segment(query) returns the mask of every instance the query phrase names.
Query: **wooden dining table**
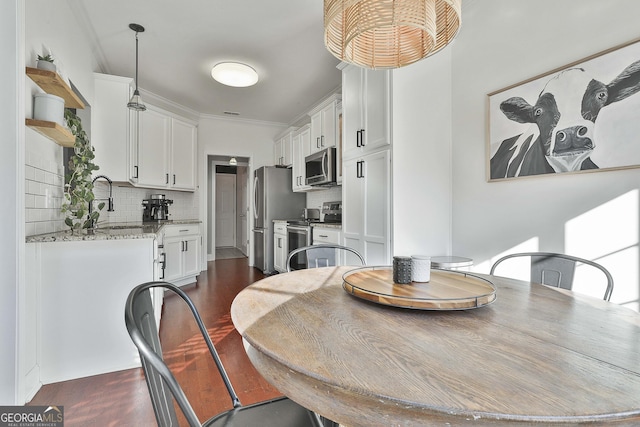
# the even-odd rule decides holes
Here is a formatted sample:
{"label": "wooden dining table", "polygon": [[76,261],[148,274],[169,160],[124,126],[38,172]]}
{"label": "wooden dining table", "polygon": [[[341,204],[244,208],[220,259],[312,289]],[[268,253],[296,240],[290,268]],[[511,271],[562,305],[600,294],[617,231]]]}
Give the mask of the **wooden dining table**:
{"label": "wooden dining table", "polygon": [[247,287],[233,301],[231,312],[233,323],[244,339],[248,356],[259,372],[285,395],[302,405],[345,426],[490,426],[589,425],[640,426],[640,315],[633,310],[598,299],[534,283],[480,274],[461,272],[491,282],[495,287],[495,301],[481,307],[463,310],[429,310],[390,306],[355,297],[343,289],[343,275],[356,267],[326,267],[270,276]]}

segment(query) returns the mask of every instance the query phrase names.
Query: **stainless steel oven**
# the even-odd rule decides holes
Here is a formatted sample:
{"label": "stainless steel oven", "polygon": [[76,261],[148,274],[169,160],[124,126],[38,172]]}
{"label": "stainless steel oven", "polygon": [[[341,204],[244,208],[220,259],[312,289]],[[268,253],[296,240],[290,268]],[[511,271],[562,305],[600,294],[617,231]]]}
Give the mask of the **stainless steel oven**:
{"label": "stainless steel oven", "polygon": [[[287,235],[288,249],[289,253],[295,249],[306,246],[310,246],[312,243],[312,229],[308,222],[304,221],[289,222],[287,228]],[[303,253],[297,253],[291,261],[291,266],[292,270],[306,268],[306,255]]]}

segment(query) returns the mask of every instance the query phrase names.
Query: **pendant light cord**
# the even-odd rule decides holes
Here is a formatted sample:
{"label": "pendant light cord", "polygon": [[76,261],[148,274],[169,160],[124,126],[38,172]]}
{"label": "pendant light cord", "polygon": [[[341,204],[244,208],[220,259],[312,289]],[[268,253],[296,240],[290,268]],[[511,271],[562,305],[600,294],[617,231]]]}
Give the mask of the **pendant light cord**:
{"label": "pendant light cord", "polygon": [[135,73],[136,87],[136,92],[138,92],[138,32],[137,30],[135,34],[136,42],[136,69]]}

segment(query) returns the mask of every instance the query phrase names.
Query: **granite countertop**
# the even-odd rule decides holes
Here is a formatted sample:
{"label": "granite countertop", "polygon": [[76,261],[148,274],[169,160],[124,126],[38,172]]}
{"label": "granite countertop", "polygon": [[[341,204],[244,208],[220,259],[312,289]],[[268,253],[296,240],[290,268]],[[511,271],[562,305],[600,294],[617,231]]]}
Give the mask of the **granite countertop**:
{"label": "granite countertop", "polygon": [[106,240],[127,239],[139,239],[156,238],[158,234],[165,225],[194,224],[202,222],[198,220],[167,220],[169,221],[147,222],[115,223],[100,224],[95,230],[93,234],[89,234],[86,229],[72,234],[69,230],[30,236],[26,236],[26,243],[43,242],[78,241]]}
{"label": "granite countertop", "polygon": [[311,223],[312,228],[313,227],[322,228],[341,229],[341,223]]}

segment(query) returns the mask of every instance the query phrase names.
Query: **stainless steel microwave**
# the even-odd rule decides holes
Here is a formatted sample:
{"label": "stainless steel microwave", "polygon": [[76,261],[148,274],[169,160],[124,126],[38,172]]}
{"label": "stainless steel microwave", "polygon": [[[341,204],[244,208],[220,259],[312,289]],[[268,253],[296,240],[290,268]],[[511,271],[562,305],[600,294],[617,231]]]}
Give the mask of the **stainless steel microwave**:
{"label": "stainless steel microwave", "polygon": [[336,185],[336,179],[337,175],[336,170],[336,147],[330,147],[310,155],[305,158],[306,169],[305,180],[306,185],[319,186],[332,186]]}

